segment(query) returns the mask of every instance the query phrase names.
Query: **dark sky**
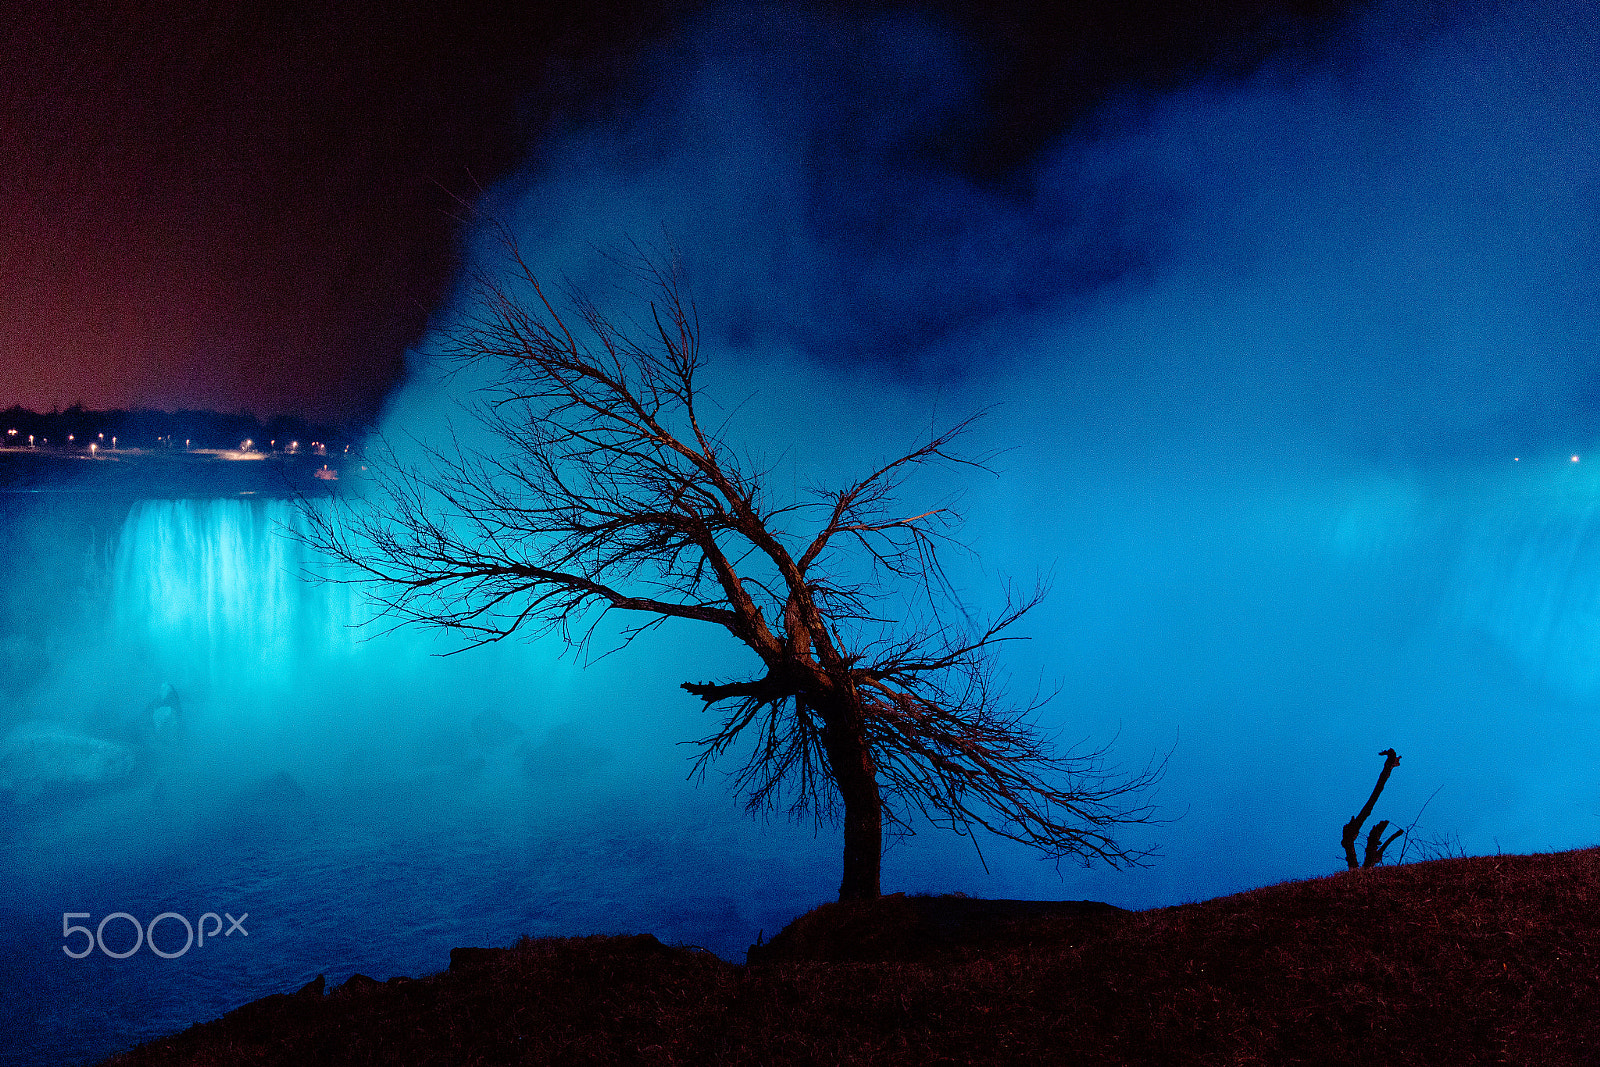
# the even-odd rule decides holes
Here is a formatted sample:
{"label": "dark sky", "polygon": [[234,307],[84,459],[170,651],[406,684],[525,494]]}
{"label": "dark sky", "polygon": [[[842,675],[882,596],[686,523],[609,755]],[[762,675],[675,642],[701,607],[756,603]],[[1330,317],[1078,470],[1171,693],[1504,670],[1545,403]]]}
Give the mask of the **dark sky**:
{"label": "dark sky", "polygon": [[[471,210],[481,191],[532,163],[550,137],[620,117],[671,78],[672,41],[705,12],[702,4],[602,4],[453,5],[434,3],[87,2],[13,5],[0,28],[0,406],[193,407],[295,414],[357,426],[372,419],[404,372],[405,354],[450,289]],[[882,6],[930,21],[957,43],[978,90],[919,137],[920,166],[1003,192],[1051,143],[1112,94],[1180,86],[1206,74],[1249,73],[1262,58],[1318,45],[1343,14],[1336,0],[1061,3],[1039,2]]]}

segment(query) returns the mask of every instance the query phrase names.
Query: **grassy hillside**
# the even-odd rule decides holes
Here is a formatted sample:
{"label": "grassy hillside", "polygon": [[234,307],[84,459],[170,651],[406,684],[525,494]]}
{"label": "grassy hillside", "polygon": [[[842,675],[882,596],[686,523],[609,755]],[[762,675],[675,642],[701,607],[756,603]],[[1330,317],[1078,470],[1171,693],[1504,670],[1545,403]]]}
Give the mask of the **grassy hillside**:
{"label": "grassy hillside", "polygon": [[114,1065],[638,1063],[642,1064],[1067,1063],[1092,1064],[1600,1064],[1600,848],[1558,854],[1447,859],[1279,885],[1204,902],[1138,912],[1096,906],[893,896],[869,905],[826,905],[802,917],[739,967],[697,950],[661,946],[652,936],[524,940],[505,950],[454,950],[450,970],[427,978],[377,983],[357,976],[325,995],[319,981],[298,994],[272,997],[107,1061]]}

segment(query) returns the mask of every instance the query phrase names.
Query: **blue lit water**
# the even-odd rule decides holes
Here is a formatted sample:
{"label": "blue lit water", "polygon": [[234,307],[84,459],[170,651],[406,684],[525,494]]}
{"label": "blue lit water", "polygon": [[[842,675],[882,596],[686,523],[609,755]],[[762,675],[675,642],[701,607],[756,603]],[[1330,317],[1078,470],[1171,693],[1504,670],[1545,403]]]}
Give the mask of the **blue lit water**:
{"label": "blue lit water", "polygon": [[[701,789],[686,780],[689,751],[677,745],[706,728],[693,700],[677,699],[678,666],[655,659],[583,670],[549,650],[512,643],[453,658],[432,655],[450,647],[417,635],[384,635],[351,627],[364,610],[350,589],[302,581],[303,551],[283,533],[297,518],[285,501],[225,499],[76,504],[42,517],[22,506],[10,514],[29,605],[11,608],[5,648],[6,734],[17,725],[136,752],[137,771],[101,785],[81,780],[26,789],[13,751],[0,766],[6,817],[0,832],[0,1063],[73,1063],[187,1026],[314,977],[420,975],[443,969],[452,946],[508,944],[519,936],[644,931],[740,960],[746,946],[837,891],[838,841],[809,827],[747,820],[713,775]],[[118,911],[147,923],[158,914],[248,916],[244,929],[165,960],[144,947],[127,958],[68,958],[83,935],[63,939],[64,921],[92,926]],[[165,682],[179,693],[182,730],[156,738],[149,722]],[[729,650],[668,633],[665,640],[715,673]],[[119,917],[104,932],[112,953],[134,945],[132,926]],[[182,924],[168,918],[156,931],[163,952],[183,946]]]}
{"label": "blue lit water", "polygon": [[[94,514],[7,513],[14,560],[0,674],[6,734],[21,723],[130,747],[138,769],[117,782],[7,791],[0,844],[0,1064],[69,1063],[98,1057],[324,975],[331,981],[440,971],[455,945],[504,945],[519,936],[647,931],[739,960],[749,944],[837,890],[837,831],[745,818],[714,771],[702,786],[685,781],[691,740],[707,723],[677,683],[748,669],[732,644],[684,627],[585,667],[544,646],[510,643],[442,659],[431,636],[352,629],[365,610],[347,587],[305,584],[286,502],[229,500],[127,502]],[[1424,476],[1347,470],[1275,481],[1149,477],[1135,492],[1120,475],[1070,473],[969,502],[986,566],[1016,574],[1041,557],[1058,559],[1056,590],[1007,659],[1022,686],[1060,686],[1042,721],[1065,741],[1111,741],[1125,766],[1177,745],[1158,802],[1179,822],[1128,836],[1164,852],[1147,871],[1055,869],[1017,848],[926,833],[887,852],[884,888],[1162,905],[1340,869],[1338,830],[1369,791],[1385,746],[1404,756],[1376,815],[1409,824],[1436,790],[1416,835],[1455,835],[1470,853],[1587,846],[1599,830],[1600,484],[1578,465],[1539,465]],[[167,960],[143,949],[126,959],[67,957],[62,932],[64,912],[131,916],[246,914],[245,929]],[[147,724],[164,682],[181,694],[182,731],[156,738]],[[120,918],[106,929],[112,952],[131,945],[132,929]],[[157,935],[166,951],[182,945],[182,927],[168,919]]]}
{"label": "blue lit water", "polygon": [[[35,821],[12,837],[10,859],[25,875],[6,896],[5,987],[16,992],[3,1005],[8,1063],[60,1063],[106,1052],[219,1015],[257,996],[292,990],[320,972],[338,982],[357,972],[379,977],[441,970],[456,944],[505,945],[522,935],[654,931],[666,941],[700,944],[735,960],[763,926],[770,934],[799,908],[826,896],[829,866],[804,849],[775,858],[733,820],[668,818],[649,793],[619,787],[597,803],[531,784],[526,775],[483,768],[465,775],[447,772],[357,797],[311,792],[304,800],[257,795],[227,800],[220,786],[204,797],[170,795],[155,804],[136,791]],[[243,929],[165,960],[144,949],[121,961],[97,952],[75,961],[62,952],[61,912],[88,912],[91,927],[116,910],[145,921],[172,910],[195,922],[207,911],[242,919]],[[112,953],[133,946],[132,928],[119,918],[103,931]],[[176,953],[184,945],[184,929],[170,920],[156,929],[162,949]],[[566,780],[567,789],[594,783],[579,772]]]}

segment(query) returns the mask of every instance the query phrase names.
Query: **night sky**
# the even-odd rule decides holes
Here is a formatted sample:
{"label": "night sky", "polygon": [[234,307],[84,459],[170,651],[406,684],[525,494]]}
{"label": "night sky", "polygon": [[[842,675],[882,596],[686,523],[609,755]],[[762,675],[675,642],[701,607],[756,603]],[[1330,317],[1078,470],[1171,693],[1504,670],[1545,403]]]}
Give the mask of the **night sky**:
{"label": "night sky", "polygon": [[[746,52],[744,71],[790,72],[813,120],[797,150],[817,158],[803,188],[782,190],[811,240],[837,259],[868,263],[896,257],[966,257],[959,280],[985,272],[981,285],[946,285],[912,308],[882,293],[909,280],[879,278],[830,295],[853,336],[817,327],[797,335],[850,358],[903,366],[907,350],[1008,311],[1111,284],[1150,265],[1141,216],[1163,192],[1124,188],[1114,203],[1038,203],[1038,180],[1063,138],[1092,136],[1107,103],[1148,101],[1190,85],[1245,78],[1274,57],[1319,64],[1347,47],[1348,6],[1331,0],[877,5],[530,4],[526,5],[111,2],[14,5],[0,21],[0,405],[248,409],[259,416],[287,413],[359,427],[373,421],[460,273],[463,243],[483,216],[485,191],[548,166],[554,149],[588,133],[630,128],[707,63],[707,47]],[[1010,213],[999,229],[917,210],[928,189],[962,189],[973,202]],[[879,182],[875,196],[854,197],[860,181]],[[823,62],[787,66],[796,49]],[[733,22],[760,29],[719,36]],[[640,224],[651,235],[666,219]]]}

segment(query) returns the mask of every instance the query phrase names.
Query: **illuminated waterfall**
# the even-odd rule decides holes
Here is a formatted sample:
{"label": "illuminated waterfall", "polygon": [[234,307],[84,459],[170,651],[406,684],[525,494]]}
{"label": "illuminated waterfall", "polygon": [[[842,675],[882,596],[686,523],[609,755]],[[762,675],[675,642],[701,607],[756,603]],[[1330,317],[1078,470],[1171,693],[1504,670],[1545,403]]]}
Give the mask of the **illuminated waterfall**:
{"label": "illuminated waterfall", "polygon": [[1553,476],[1527,477],[1492,499],[1466,528],[1459,547],[1447,615],[1494,639],[1528,676],[1566,696],[1590,700],[1600,695],[1600,481],[1583,470],[1558,470]]}
{"label": "illuminated waterfall", "polygon": [[151,665],[179,684],[237,686],[286,681],[288,676],[320,661],[350,655],[359,643],[351,626],[359,617],[359,598],[351,588],[308,581],[304,575],[310,552],[290,535],[303,520],[288,501],[211,500],[150,500],[137,503],[127,517],[115,551],[111,615],[118,639],[135,646]]}
{"label": "illuminated waterfall", "polygon": [[100,666],[99,720],[126,720],[170,683],[182,698],[191,744],[203,745],[212,764],[224,754],[247,775],[256,763],[300,775],[403,774],[408,767],[472,762],[477,757],[470,725],[483,713],[566,717],[562,703],[571,689],[572,665],[555,662],[556,646],[535,649],[519,641],[453,658],[436,655],[460,647],[439,633],[414,630],[392,633],[361,625],[374,612],[357,586],[311,579],[307,569],[321,569],[313,551],[295,537],[305,521],[293,502],[278,500],[142,500],[126,515],[113,553],[105,638],[94,643],[91,654]]}

